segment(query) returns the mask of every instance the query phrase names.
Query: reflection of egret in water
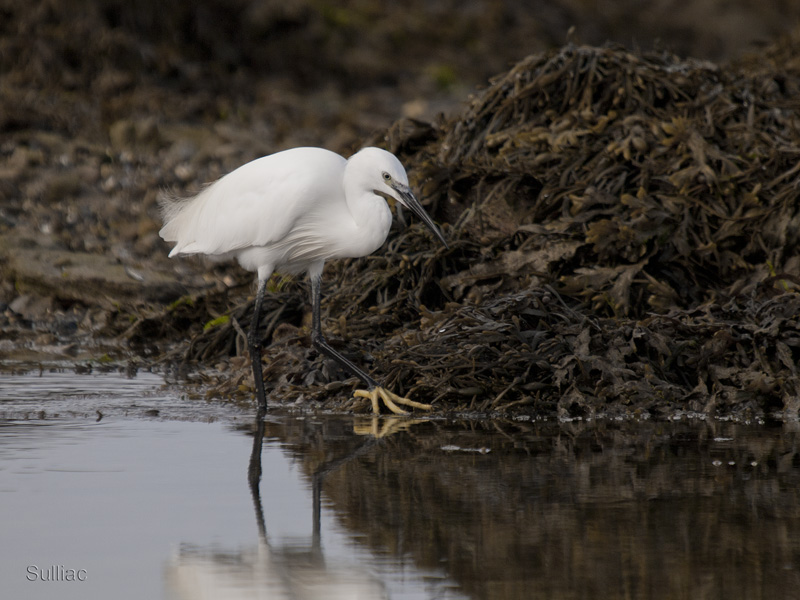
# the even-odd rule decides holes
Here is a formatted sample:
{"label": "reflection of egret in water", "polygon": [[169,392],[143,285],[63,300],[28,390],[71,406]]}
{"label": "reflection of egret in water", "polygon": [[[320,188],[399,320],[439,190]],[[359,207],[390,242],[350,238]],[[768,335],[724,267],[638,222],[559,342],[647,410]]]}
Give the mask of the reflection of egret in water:
{"label": "reflection of egret in water", "polygon": [[257,521],[259,542],[256,549],[246,551],[226,552],[210,547],[182,546],[168,568],[167,578],[169,586],[178,598],[226,600],[265,598],[273,599],[334,600],[378,599],[389,597],[381,582],[359,567],[349,564],[332,564],[326,561],[322,551],[320,526],[321,510],[321,487],[325,476],[373,446],[377,439],[369,439],[348,455],[326,462],[314,473],[312,485],[313,493],[313,528],[310,546],[303,549],[274,547],[269,543],[260,492],[262,447],[265,427],[263,410],[259,410],[248,471],[248,478]]}

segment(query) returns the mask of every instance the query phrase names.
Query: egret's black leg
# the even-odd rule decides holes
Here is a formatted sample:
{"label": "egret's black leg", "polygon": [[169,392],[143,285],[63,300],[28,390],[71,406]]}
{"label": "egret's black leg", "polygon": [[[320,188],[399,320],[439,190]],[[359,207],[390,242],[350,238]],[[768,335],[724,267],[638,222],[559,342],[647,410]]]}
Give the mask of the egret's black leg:
{"label": "egret's black leg", "polygon": [[261,307],[266,290],[268,280],[258,281],[258,286],[252,318],[248,335],[248,344],[251,361],[257,399],[260,411],[267,411],[267,402],[264,387],[261,360],[261,341],[258,335],[258,327],[260,319]]}
{"label": "egret's black leg", "polygon": [[320,289],[321,281],[321,277],[311,277],[311,284],[312,308],[312,342],[317,349],[326,354],[359,378],[367,385],[370,390],[380,386],[379,384],[367,374],[331,347],[323,337],[321,329],[320,304],[321,298]]}
{"label": "egret's black leg", "polygon": [[430,405],[419,403],[397,395],[381,386],[377,382],[330,346],[323,337],[321,330],[320,303],[320,287],[321,281],[319,276],[311,278],[312,294],[312,341],[315,347],[335,360],[362,380],[367,385],[368,390],[356,390],[353,396],[370,398],[374,414],[380,413],[379,398],[383,400],[385,405],[395,414],[409,414],[398,407],[396,403],[424,410],[430,410],[434,407]]}

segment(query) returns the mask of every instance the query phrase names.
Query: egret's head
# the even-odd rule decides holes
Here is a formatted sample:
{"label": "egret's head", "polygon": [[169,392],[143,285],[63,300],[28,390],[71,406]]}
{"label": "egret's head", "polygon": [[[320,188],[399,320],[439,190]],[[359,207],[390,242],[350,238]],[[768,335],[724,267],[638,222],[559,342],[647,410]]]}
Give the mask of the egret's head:
{"label": "egret's head", "polygon": [[441,232],[413,194],[409,187],[407,174],[402,164],[392,153],[378,148],[370,147],[363,149],[351,158],[369,179],[372,189],[376,194],[386,197],[391,197],[419,217],[423,222],[447,248],[447,244]]}

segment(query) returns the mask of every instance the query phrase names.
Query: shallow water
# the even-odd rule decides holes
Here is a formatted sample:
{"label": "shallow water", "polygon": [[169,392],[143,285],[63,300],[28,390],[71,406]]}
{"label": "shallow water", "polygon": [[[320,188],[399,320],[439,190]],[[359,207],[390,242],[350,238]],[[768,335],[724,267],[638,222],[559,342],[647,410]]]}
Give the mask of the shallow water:
{"label": "shallow water", "polygon": [[662,423],[407,420],[394,418],[364,419],[327,415],[269,414],[264,425],[261,445],[253,415],[218,404],[182,399],[179,388],[163,386],[157,375],[42,373],[0,376],[0,596],[4,598],[421,598],[788,598],[800,588],[800,452],[797,425],[759,426],[697,420]]}

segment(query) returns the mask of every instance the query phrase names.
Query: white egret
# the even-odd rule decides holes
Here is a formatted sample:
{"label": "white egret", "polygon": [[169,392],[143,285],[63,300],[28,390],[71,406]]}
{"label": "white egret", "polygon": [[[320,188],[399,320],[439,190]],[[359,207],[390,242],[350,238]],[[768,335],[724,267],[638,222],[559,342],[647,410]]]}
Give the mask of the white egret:
{"label": "white egret", "polygon": [[268,281],[275,270],[291,274],[308,273],[311,281],[312,317],[312,341],[316,348],[331,357],[363,381],[369,390],[357,390],[355,395],[370,398],[374,412],[379,412],[378,397],[394,412],[403,414],[397,403],[426,410],[432,407],[399,396],[386,389],[329,345],[322,335],[320,317],[320,282],[325,260],[365,256],[380,248],[387,236],[393,219],[385,198],[391,197],[417,215],[446,247],[444,237],[410,190],[405,169],[394,154],[369,146],[347,159],[335,153],[321,148],[296,148],[276,153],[245,164],[204,189],[194,197],[184,199],[164,197],[160,200],[165,224],[158,234],[167,242],[176,242],[168,256],[201,254],[220,259],[236,258],[243,268],[257,272],[257,291],[248,340],[256,392],[260,407],[265,410],[267,405],[261,367],[261,342],[257,336],[260,311]]}

